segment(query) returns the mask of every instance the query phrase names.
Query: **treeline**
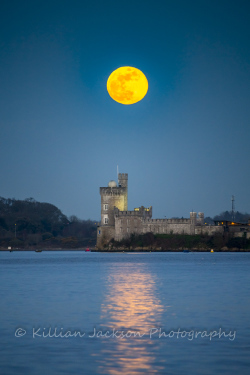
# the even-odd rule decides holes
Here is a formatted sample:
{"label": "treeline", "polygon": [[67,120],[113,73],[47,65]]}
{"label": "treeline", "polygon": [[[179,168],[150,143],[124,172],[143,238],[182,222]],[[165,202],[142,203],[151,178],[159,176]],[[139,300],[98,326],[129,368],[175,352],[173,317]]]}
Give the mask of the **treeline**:
{"label": "treeline", "polygon": [[5,248],[9,246],[19,248],[47,247],[48,248],[75,248],[88,246],[95,247],[96,239],[96,234],[97,222],[89,220],[80,220],[75,216],[67,217],[55,206],[51,204],[38,202],[31,198],[23,200],[7,199],[0,197],[0,247]]}
{"label": "treeline", "polygon": [[108,246],[110,250],[121,249],[134,250],[138,249],[143,250],[161,250],[165,251],[169,250],[176,251],[186,250],[209,251],[212,249],[216,250],[245,249],[250,249],[250,239],[243,237],[231,237],[218,234],[213,236],[205,235],[158,234],[148,233],[144,234],[138,235],[133,234],[128,238],[121,241],[116,241],[112,240]]}
{"label": "treeline", "polygon": [[242,213],[238,211],[235,212],[233,218],[232,212],[226,211],[225,211],[217,215],[213,217],[214,218],[208,217],[205,218],[205,222],[209,224],[213,224],[215,220],[216,221],[233,221],[241,223],[247,223],[250,218],[250,214],[246,213]]}

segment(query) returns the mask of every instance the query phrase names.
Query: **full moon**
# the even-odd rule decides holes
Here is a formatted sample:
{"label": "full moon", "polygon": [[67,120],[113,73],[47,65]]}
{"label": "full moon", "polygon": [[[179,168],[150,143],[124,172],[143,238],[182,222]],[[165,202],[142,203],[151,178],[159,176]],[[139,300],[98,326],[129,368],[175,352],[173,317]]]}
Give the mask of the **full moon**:
{"label": "full moon", "polygon": [[122,104],[128,105],[136,103],[144,98],[148,90],[148,82],[146,76],[138,69],[133,67],[125,66],[126,67],[121,67],[112,72],[108,79],[107,84],[107,88],[108,92],[112,99]]}

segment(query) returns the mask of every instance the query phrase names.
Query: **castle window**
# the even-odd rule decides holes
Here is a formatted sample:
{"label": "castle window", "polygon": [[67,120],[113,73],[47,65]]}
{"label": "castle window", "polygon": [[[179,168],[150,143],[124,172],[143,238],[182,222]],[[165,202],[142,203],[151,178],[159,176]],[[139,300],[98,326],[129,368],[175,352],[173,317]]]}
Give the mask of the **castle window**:
{"label": "castle window", "polygon": [[108,210],[108,204],[104,204],[104,210]]}
{"label": "castle window", "polygon": [[104,217],[104,224],[108,224],[108,217]]}

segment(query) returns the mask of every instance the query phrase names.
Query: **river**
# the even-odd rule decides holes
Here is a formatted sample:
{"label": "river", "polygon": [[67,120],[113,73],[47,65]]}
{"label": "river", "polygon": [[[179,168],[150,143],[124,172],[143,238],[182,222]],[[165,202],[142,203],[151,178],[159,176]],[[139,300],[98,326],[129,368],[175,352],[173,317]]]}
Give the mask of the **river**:
{"label": "river", "polygon": [[2,252],[0,254],[0,299],[1,355],[0,372],[5,375],[84,374],[127,375],[148,374],[191,375],[220,374],[249,374],[250,359],[249,355],[250,345],[250,253],[92,253],[76,251],[45,251],[38,253],[27,251]]}

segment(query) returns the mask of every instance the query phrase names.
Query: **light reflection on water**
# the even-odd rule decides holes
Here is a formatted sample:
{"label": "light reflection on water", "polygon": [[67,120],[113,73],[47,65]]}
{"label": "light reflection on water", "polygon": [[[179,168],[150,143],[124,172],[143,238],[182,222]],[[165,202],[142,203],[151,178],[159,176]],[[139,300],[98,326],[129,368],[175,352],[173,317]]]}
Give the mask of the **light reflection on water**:
{"label": "light reflection on water", "polygon": [[143,273],[141,269],[138,271],[126,272],[122,274],[118,273],[108,276],[108,289],[105,301],[102,305],[102,319],[106,320],[107,318],[110,327],[118,329],[125,329],[140,330],[144,331],[152,326],[155,326],[157,322],[160,322],[163,309],[161,302],[156,296],[156,290],[155,281],[150,273]]}
{"label": "light reflection on water", "polygon": [[112,346],[109,345],[108,339],[101,352],[99,372],[112,375],[125,374],[137,375],[139,370],[148,373],[155,373],[164,368],[160,365],[152,367],[152,363],[156,360],[154,354],[150,351],[151,341],[149,337],[150,328],[159,326],[164,308],[159,298],[157,298],[157,282],[141,263],[135,268],[130,265],[124,265],[124,273],[117,272],[110,274],[107,281],[107,290],[104,302],[101,307],[102,331],[111,330],[119,331],[118,335],[122,335],[122,332],[132,337],[112,338]]}

